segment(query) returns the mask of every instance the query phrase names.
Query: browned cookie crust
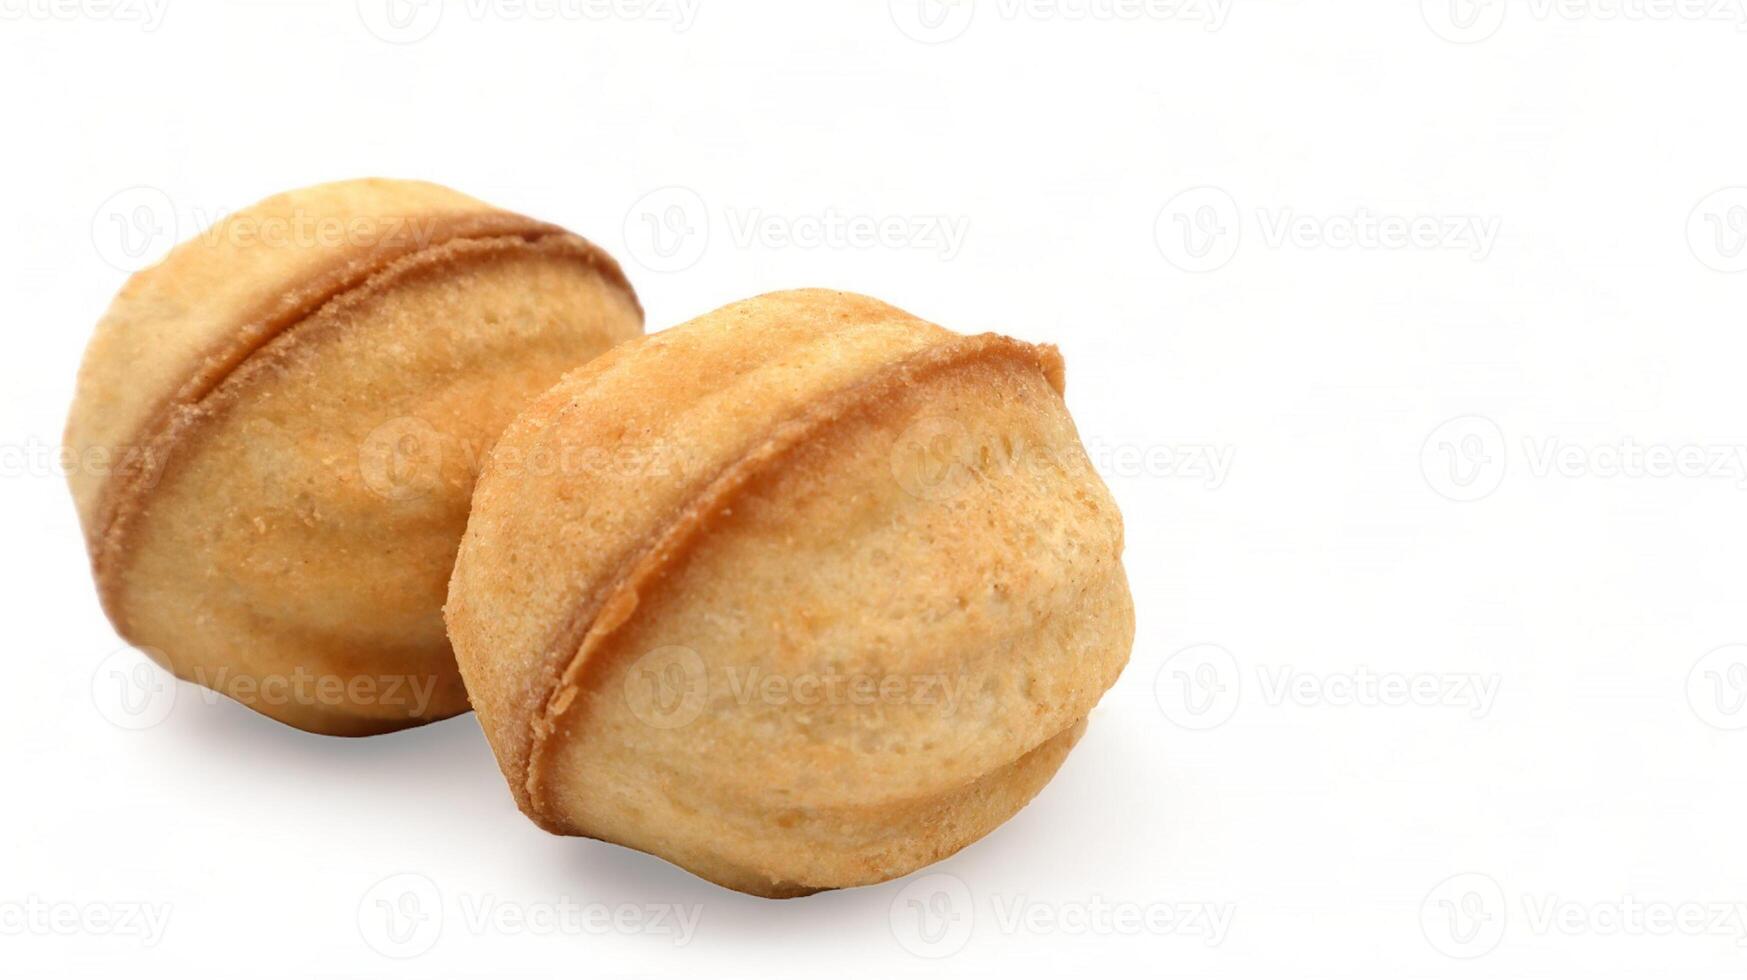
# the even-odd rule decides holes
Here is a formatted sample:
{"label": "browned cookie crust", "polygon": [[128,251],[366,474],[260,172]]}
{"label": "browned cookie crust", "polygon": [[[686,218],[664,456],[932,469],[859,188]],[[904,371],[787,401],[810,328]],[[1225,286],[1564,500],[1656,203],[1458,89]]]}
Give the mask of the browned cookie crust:
{"label": "browned cookie crust", "polygon": [[575,365],[641,330],[641,310],[616,263],[593,245],[554,226],[502,211],[434,184],[361,179],[281,194],[228,217],[125,284],[87,350],[67,431],[72,483],[103,603],[119,631],[176,672],[298,727],[338,734],[364,734],[417,724],[466,710],[466,700],[441,626],[440,602],[480,456],[521,403]]}
{"label": "browned cookie crust", "polygon": [[[1121,517],[1085,456],[1061,398],[1062,368],[1056,351],[992,335],[964,338],[866,297],[811,289],[754,298],[614,350],[567,377],[509,426],[483,471],[450,589],[446,618],[475,707],[521,808],[549,831],[598,837],[655,853],[728,887],[772,897],[880,881],[938,860],[982,836],[1023,806],[1053,774],[1128,656],[1134,616],[1121,565]],[[533,467],[527,461],[569,459],[577,465]]]}

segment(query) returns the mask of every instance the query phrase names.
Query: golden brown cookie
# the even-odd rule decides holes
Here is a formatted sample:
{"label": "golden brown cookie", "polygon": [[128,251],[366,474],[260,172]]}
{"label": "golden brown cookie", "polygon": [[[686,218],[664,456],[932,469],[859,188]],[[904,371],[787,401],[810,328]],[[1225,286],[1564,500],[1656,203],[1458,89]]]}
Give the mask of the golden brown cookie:
{"label": "golden brown cookie", "polygon": [[450,587],[446,619],[475,708],[520,807],[549,832],[597,837],[656,854],[730,888],[773,898],[887,880],[948,856],[1006,821],[1048,781],[1082,731],[1087,714],[1125,665],[1134,632],[1117,507],[1088,461],[1062,399],[1063,371],[1058,352],[994,335],[963,337],[866,297],[820,289],[759,296],[617,348],[568,376],[509,425],[483,470]]}
{"label": "golden brown cookie", "polygon": [[467,710],[439,612],[479,462],[505,423],[531,398],[573,367],[641,330],[642,310],[615,261],[578,236],[429,183],[372,179],[327,184],[275,196],[224,219],[127,282],[98,326],[84,358],[66,434],[71,481],[103,605],[120,633],[183,678],[217,689],[270,716],[313,732],[358,735],[407,727]]}

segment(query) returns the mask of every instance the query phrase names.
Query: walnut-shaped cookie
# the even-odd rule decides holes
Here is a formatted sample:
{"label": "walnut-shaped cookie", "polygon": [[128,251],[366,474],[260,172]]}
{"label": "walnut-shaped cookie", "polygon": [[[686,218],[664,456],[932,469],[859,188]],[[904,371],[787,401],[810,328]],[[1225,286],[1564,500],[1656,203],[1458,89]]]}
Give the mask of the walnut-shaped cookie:
{"label": "walnut-shaped cookie", "polygon": [[1057,351],[994,335],[961,336],[864,296],[811,289],[760,296],[616,348],[568,376],[508,426],[483,470],[451,584],[445,616],[475,709],[521,809],[549,832],[596,837],[653,853],[732,889],[776,898],[885,880],[942,859],[988,833],[1026,804],[1054,774],[1129,657],[1134,612],[1121,563],[1122,523],[1113,499],[1089,463],[1063,401],[1063,366]]}
{"label": "walnut-shaped cookie", "polygon": [[70,479],[102,602],[118,631],[180,677],[211,687],[281,721],[315,732],[356,735],[407,727],[467,710],[442,621],[441,606],[479,462],[508,419],[567,371],[641,330],[642,310],[615,261],[576,235],[425,182],[367,179],[322,185],[275,196],[224,218],[127,282],[96,329],[82,365],[66,435]]}

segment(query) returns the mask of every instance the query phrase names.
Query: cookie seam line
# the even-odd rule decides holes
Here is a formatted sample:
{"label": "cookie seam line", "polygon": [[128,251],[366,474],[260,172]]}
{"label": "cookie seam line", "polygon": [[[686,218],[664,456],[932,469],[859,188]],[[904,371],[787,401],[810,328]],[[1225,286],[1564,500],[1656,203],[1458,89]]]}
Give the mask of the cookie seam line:
{"label": "cookie seam line", "polygon": [[[518,778],[534,819],[550,829],[541,798],[541,765],[547,740],[574,702],[583,668],[642,602],[638,588],[651,580],[695,539],[706,524],[772,465],[837,423],[877,404],[880,396],[894,387],[972,364],[1008,359],[1036,368],[1060,397],[1063,389],[1061,356],[1052,345],[1034,345],[991,332],[944,341],[880,367],[846,386],[831,391],[799,411],[774,423],[758,442],[721,467],[713,478],[672,510],[651,535],[617,566],[591,610],[574,612],[575,617],[546,648],[548,652],[575,642],[576,650],[567,657],[546,695],[537,701],[542,706],[528,718],[529,747]],[[620,606],[626,607],[615,621],[600,629],[602,615]]]}
{"label": "cookie seam line", "polygon": [[[560,227],[507,212],[484,212],[469,214],[455,223],[465,229],[467,221],[498,219],[499,225],[428,242],[408,251],[387,255],[347,278],[275,326],[269,326],[259,338],[209,382],[197,386],[198,372],[184,381],[142,425],[133,445],[144,446],[168,440],[168,444],[139,455],[135,468],[110,476],[99,491],[90,546],[92,566],[102,604],[118,622],[121,609],[119,579],[129,514],[136,515],[161,478],[176,447],[189,435],[173,438],[180,417],[220,394],[226,385],[279,340],[295,333],[300,327],[374,289],[390,287],[401,277],[424,269],[417,263],[452,247],[516,238],[529,245],[569,237],[583,245],[579,258],[604,281],[626,294],[642,319],[642,308],[619,266],[597,245]],[[256,321],[253,315],[243,318],[225,334],[229,339]],[[307,286],[302,283],[278,290],[280,295]]]}

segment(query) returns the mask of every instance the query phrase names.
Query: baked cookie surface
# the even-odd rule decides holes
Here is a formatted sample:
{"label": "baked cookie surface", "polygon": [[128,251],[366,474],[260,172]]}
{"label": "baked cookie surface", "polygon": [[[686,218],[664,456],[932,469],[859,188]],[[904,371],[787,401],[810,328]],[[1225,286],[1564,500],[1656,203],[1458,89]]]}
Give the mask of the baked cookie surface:
{"label": "baked cookie surface", "polygon": [[1125,665],[1134,632],[1117,507],[1088,462],[1061,397],[1063,369],[1056,351],[992,335],[963,337],[864,296],[808,289],[757,297],[615,349],[566,377],[507,428],[483,471],[450,588],[446,619],[476,710],[520,807],[548,831],[602,838],[656,854],[730,888],[773,897],[883,881],[943,858],[999,826],[1046,784],[1082,732],[1087,714]]}
{"label": "baked cookie surface", "polygon": [[66,432],[71,482],[103,604],[119,632],[183,678],[214,688],[290,725],[332,734],[369,734],[464,712],[468,705],[441,622],[440,605],[477,469],[486,448],[525,400],[589,357],[641,331],[641,308],[614,260],[580,237],[430,183],[372,179],[322,185],[275,196],[223,219],[128,281],[97,328],[84,359]]}

